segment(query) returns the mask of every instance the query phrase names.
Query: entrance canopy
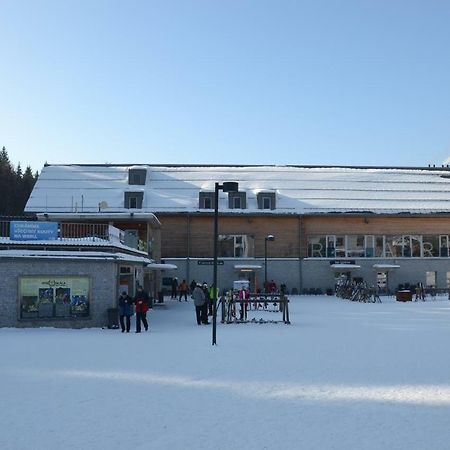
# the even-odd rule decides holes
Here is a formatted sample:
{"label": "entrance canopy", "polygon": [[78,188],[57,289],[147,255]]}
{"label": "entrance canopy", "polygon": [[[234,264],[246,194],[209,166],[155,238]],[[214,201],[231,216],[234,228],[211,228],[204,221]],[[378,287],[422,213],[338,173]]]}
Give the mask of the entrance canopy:
{"label": "entrance canopy", "polygon": [[237,270],[246,271],[255,271],[261,269],[262,269],[262,267],[261,265],[243,264],[237,264],[233,267]]}
{"label": "entrance canopy", "polygon": [[330,266],[332,269],[337,271],[342,270],[348,271],[354,269],[358,269],[362,266],[355,264],[331,264]]}
{"label": "entrance canopy", "polygon": [[173,264],[155,263],[151,263],[146,266],[146,269],[151,270],[176,270],[177,268],[177,266]]}
{"label": "entrance canopy", "polygon": [[392,264],[374,264],[372,269],[386,271],[400,268],[400,265]]}

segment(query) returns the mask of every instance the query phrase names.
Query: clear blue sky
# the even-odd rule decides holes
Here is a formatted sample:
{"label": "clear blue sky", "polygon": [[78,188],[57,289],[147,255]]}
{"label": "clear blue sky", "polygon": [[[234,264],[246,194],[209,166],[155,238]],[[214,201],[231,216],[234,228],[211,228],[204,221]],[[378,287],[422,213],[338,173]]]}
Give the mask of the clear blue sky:
{"label": "clear blue sky", "polygon": [[178,0],[121,0],[0,0],[0,146],[6,146],[13,163],[29,164],[37,171],[45,163],[186,163],[414,165],[440,164],[450,156],[450,2],[446,0],[270,0]]}

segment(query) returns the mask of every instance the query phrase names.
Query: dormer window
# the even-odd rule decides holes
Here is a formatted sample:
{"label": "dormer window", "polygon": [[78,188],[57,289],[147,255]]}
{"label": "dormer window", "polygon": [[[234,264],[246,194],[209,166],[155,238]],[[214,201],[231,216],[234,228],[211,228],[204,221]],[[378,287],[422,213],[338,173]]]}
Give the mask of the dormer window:
{"label": "dormer window", "polygon": [[214,206],[214,201],[215,193],[213,192],[200,192],[199,195],[199,209],[214,209],[215,205]]}
{"label": "dormer window", "polygon": [[276,207],[275,199],[276,200],[274,192],[261,192],[257,194],[257,197],[258,209],[269,210],[274,210]]}
{"label": "dormer window", "polygon": [[228,195],[228,205],[230,209],[246,209],[246,193],[244,192],[229,192]]}
{"label": "dormer window", "polygon": [[142,209],[143,199],[143,192],[125,192],[124,197],[124,208],[131,209]]}
{"label": "dormer window", "polygon": [[145,185],[146,181],[147,170],[145,169],[129,169],[128,174],[128,184],[131,185]]}

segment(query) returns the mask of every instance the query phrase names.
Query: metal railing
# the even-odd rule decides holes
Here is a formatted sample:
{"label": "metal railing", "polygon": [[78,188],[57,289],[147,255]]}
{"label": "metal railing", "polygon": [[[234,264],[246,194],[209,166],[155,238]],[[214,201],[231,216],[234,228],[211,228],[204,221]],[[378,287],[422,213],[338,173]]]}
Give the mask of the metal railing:
{"label": "metal railing", "polygon": [[[135,242],[129,240],[125,241],[125,232],[108,224],[82,223],[59,223],[57,239],[59,241],[70,241],[104,241],[116,244],[123,244],[143,251],[147,251],[147,246],[144,240],[136,238]],[[11,229],[10,225],[10,221],[0,221],[0,238],[9,238]]]}
{"label": "metal railing", "polygon": [[96,224],[74,223],[60,223],[59,228],[59,239],[81,239],[92,238],[92,240],[99,239],[109,241],[111,236],[110,237],[109,224]]}

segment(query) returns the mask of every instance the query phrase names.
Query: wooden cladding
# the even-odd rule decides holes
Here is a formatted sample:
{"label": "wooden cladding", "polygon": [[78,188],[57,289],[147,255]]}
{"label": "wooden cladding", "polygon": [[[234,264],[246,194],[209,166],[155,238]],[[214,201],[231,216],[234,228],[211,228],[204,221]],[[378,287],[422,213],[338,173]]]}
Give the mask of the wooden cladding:
{"label": "wooden cladding", "polygon": [[[219,215],[219,235],[247,235],[253,237],[255,248],[254,255],[258,258],[264,257],[264,245],[265,237],[270,234],[275,236],[275,241],[270,243],[267,248],[268,257],[295,258],[307,256],[307,236],[327,234],[344,235],[431,234],[450,234],[450,217],[426,217],[356,216],[332,216],[328,215],[320,216],[255,216],[247,215],[225,216]],[[200,257],[211,258],[213,254],[213,215],[169,215],[157,214],[162,224],[161,237],[162,257]]]}

